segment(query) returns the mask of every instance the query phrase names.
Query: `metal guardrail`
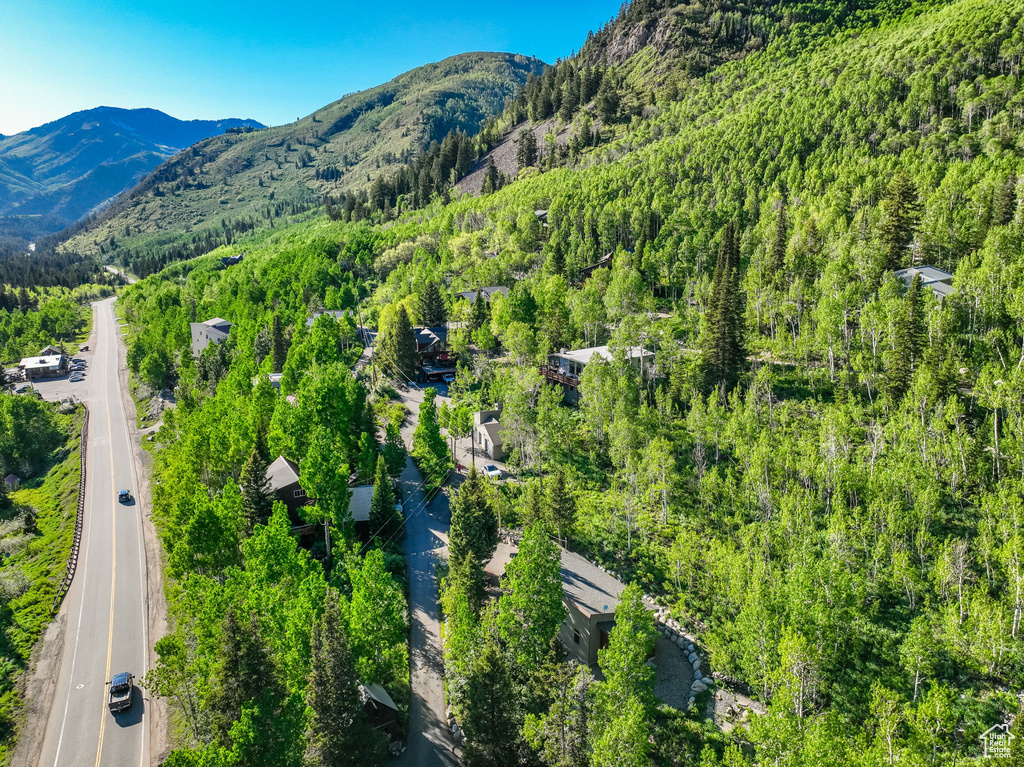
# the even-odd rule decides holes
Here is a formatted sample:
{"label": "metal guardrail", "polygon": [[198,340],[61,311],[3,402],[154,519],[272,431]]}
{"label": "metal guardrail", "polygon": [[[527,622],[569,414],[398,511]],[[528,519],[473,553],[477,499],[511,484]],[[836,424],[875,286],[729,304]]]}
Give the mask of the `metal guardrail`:
{"label": "metal guardrail", "polygon": [[80,444],[80,479],[78,487],[78,499],[75,525],[72,544],[68,562],[64,578],[55,595],[51,609],[51,615],[56,614],[60,607],[69,589],[75,574],[79,553],[83,528],[85,499],[87,446],[89,415],[88,407],[83,403],[85,414],[82,426]]}

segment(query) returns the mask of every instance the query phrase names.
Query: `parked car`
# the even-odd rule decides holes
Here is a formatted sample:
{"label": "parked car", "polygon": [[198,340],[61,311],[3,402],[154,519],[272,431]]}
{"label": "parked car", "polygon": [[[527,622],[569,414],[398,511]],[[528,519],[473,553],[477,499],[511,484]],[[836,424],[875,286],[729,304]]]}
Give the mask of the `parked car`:
{"label": "parked car", "polygon": [[84,375],[78,374],[71,376],[69,380],[72,382],[81,382],[85,380]]}
{"label": "parked car", "polygon": [[455,376],[452,374],[444,374],[441,379],[447,384],[452,384],[455,380]]}
{"label": "parked car", "polygon": [[132,501],[132,496],[129,490],[123,489],[118,491],[117,497],[119,502],[123,504]]}
{"label": "parked car", "polygon": [[25,393],[27,391],[31,388],[28,384],[26,384],[19,386],[15,391],[19,394]]}
{"label": "parked car", "polygon": [[76,364],[85,364],[86,361],[82,358],[74,358],[73,357],[72,362]]}
{"label": "parked car", "polygon": [[115,675],[109,683],[108,700],[108,707],[111,712],[116,713],[130,708],[132,704],[134,682],[134,678],[132,674],[126,672]]}
{"label": "parked car", "polygon": [[498,468],[494,465],[486,465],[483,469],[483,473],[487,476],[492,479],[501,479],[503,476],[503,472]]}

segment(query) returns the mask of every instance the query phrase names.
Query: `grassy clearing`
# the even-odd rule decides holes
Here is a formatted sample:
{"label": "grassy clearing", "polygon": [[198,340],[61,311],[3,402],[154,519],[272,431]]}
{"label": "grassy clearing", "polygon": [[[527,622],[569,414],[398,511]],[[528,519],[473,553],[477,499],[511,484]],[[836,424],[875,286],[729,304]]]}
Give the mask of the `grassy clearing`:
{"label": "grassy clearing", "polygon": [[51,619],[51,607],[58,588],[64,576],[74,532],[80,475],[80,435],[84,412],[81,407],[73,413],[59,418],[67,438],[63,447],[57,450],[50,468],[43,476],[27,481],[10,496],[14,507],[0,513],[0,764],[7,764],[14,747],[22,693],[19,677],[27,668],[32,649]]}

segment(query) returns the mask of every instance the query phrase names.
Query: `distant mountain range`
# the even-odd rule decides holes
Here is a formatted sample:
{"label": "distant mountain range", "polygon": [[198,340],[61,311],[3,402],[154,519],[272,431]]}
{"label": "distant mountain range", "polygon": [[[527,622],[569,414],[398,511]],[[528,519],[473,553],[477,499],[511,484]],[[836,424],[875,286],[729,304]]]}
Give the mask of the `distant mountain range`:
{"label": "distant mountain range", "polygon": [[0,220],[0,230],[29,233],[53,231],[79,219],[135,184],[148,173],[184,148],[232,128],[264,128],[260,122],[245,119],[203,120],[180,120],[154,109],[129,109],[100,107],[74,113],[49,123],[12,136],[0,136]]}
{"label": "distant mountain range", "polygon": [[456,128],[475,134],[484,118],[499,113],[531,76],[541,73],[546,65],[536,58],[506,53],[466,53],[411,70],[382,85],[344,97],[295,122],[247,134],[214,136],[175,156],[118,199],[66,243],[65,248],[84,254],[100,253],[103,248],[158,248],[184,235],[206,245],[232,227],[250,229],[318,205],[323,198],[368,188],[375,177],[393,175],[395,169]]}

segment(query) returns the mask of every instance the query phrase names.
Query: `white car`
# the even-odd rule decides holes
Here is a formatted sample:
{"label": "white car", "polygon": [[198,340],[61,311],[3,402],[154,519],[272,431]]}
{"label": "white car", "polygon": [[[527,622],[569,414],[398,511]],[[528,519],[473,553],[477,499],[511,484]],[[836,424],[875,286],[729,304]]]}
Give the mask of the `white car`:
{"label": "white car", "polygon": [[503,476],[503,472],[494,465],[486,465],[483,469],[483,473],[487,476],[492,479],[501,479]]}

